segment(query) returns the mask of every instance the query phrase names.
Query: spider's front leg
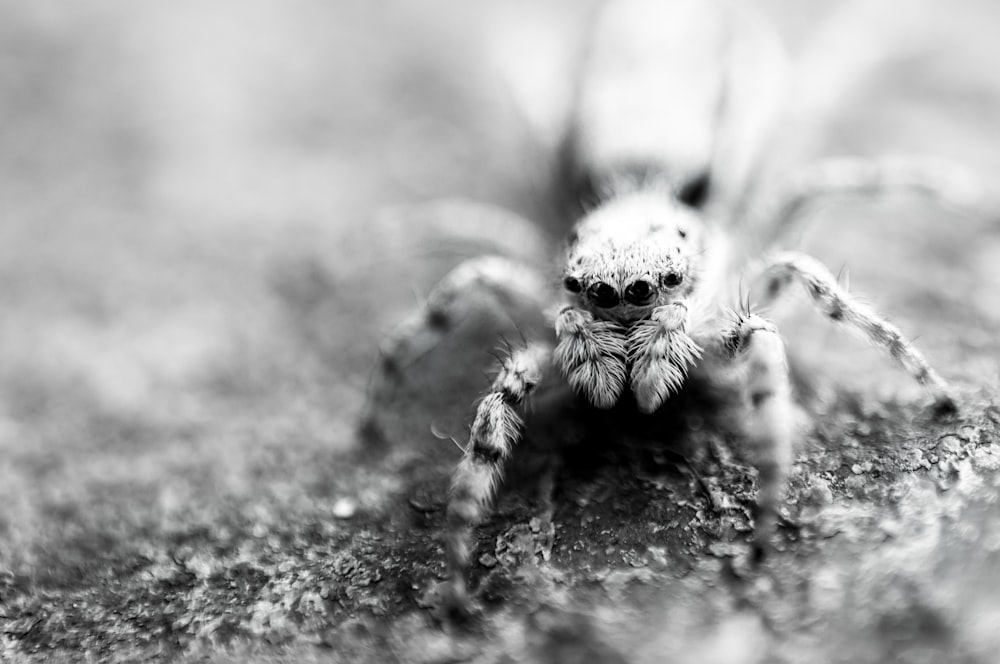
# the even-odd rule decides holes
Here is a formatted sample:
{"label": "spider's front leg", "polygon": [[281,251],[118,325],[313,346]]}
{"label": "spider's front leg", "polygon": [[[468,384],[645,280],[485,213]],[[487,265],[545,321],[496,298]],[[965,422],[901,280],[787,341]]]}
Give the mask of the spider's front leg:
{"label": "spider's front leg", "polygon": [[685,379],[689,368],[701,355],[702,350],[689,335],[690,317],[688,305],[683,300],[655,308],[650,318],[631,327],[628,332],[628,355],[631,366],[631,388],[640,411],[647,414],[656,411],[671,394],[679,390]]}
{"label": "spider's front leg", "polygon": [[598,320],[589,312],[565,305],[555,319],[555,327],[558,343],[554,353],[555,358],[569,384],[576,392],[581,393],[596,407],[606,409],[613,407],[621,396],[627,376],[627,342],[624,328],[615,322]]}
{"label": "spider's front leg", "polygon": [[754,314],[740,315],[732,327],[724,333],[720,353],[736,363],[741,374],[743,399],[749,415],[746,433],[754,463],[758,471],[758,495],[755,513],[755,530],[752,554],[755,561],[761,560],[765,553],[776,523],[777,515],[793,454],[792,436],[794,427],[790,383],[784,345],[774,324]]}
{"label": "spider's front leg", "polygon": [[532,343],[511,353],[503,363],[490,391],[479,403],[463,458],[454,472],[447,514],[447,560],[450,577],[448,607],[459,615],[467,615],[471,609],[466,580],[469,564],[472,529],[482,518],[489,505],[502,478],[503,464],[520,438],[523,423],[518,410],[540,381],[552,355],[551,348],[546,344]]}
{"label": "spider's front leg", "polygon": [[836,279],[825,266],[812,257],[795,252],[783,252],[773,258],[764,271],[771,277],[768,287],[768,296],[774,298],[793,278],[801,281],[815,302],[829,319],[836,322],[842,321],[858,329],[875,345],[886,350],[896,360],[921,384],[927,387],[933,394],[935,412],[943,414],[956,412],[957,406],[951,388],[929,364],[921,352],[904,338],[899,329],[868,306],[855,299],[838,284]]}

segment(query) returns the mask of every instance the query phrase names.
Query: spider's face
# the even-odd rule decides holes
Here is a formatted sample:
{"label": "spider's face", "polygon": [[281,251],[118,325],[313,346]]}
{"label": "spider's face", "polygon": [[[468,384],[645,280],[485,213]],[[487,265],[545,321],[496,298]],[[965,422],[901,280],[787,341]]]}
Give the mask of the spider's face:
{"label": "spider's face", "polygon": [[568,251],[563,283],[566,290],[579,306],[590,311],[598,318],[629,324],[648,317],[654,308],[688,296],[697,285],[705,232],[704,223],[697,215],[673,201],[658,194],[638,193],[611,200],[578,222]]}

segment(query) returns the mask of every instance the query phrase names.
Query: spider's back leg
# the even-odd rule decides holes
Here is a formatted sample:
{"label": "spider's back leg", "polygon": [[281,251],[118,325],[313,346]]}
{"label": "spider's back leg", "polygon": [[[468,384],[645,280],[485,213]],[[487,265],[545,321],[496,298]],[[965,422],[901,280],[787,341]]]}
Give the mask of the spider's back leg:
{"label": "spider's back leg", "polygon": [[972,171],[945,160],[913,157],[893,158],[838,157],[824,159],[803,167],[762,201],[751,224],[762,236],[763,244],[768,245],[787,240],[795,229],[807,223],[814,209],[824,203],[856,198],[876,200],[900,193],[923,196],[945,208],[973,216],[987,218],[997,215],[985,185]]}
{"label": "spider's back leg", "polygon": [[381,363],[374,368],[362,426],[364,431],[378,432],[377,417],[410,366],[432,351],[467,317],[488,311],[500,319],[512,319],[519,310],[541,311],[547,303],[546,296],[550,290],[546,281],[537,271],[515,260],[497,256],[484,256],[465,261],[446,275],[430,293],[422,307],[415,311],[386,338],[381,347]]}

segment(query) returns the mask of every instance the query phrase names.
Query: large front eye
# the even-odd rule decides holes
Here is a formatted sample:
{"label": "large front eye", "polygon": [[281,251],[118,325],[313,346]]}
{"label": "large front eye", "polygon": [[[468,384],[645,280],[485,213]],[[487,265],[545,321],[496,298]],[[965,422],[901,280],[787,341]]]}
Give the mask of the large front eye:
{"label": "large front eye", "polygon": [[645,305],[650,303],[655,297],[655,290],[653,286],[650,282],[643,280],[639,280],[629,285],[625,290],[624,295],[624,299],[628,302],[635,305]]}
{"label": "large front eye", "polygon": [[609,284],[603,282],[599,282],[592,285],[587,292],[588,297],[599,307],[604,308],[608,308],[616,306],[619,302],[619,297],[617,291]]}

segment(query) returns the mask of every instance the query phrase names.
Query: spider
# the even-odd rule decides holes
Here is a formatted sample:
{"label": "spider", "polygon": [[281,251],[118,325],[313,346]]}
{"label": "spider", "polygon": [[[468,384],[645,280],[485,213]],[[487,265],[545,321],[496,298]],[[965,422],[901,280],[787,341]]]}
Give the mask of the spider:
{"label": "spider", "polygon": [[561,151],[559,178],[571,200],[590,202],[574,210],[561,271],[561,293],[554,308],[545,278],[530,267],[497,255],[474,258],[456,267],[430,294],[424,306],[384,344],[385,365],[400,366],[444,336],[469,302],[491,302],[497,310],[525,300],[551,313],[550,338],[529,339],[508,351],[488,392],[480,399],[460,463],[454,471],[447,511],[445,544],[449,574],[448,602],[462,612],[472,605],[467,586],[473,528],[482,520],[501,480],[503,467],[523,432],[522,409],[544,376],[558,375],[593,408],[608,409],[630,400],[634,418],[650,417],[696,376],[728,371],[740,379],[744,444],[753,451],[759,485],[752,549],[755,560],[763,555],[775,524],[793,454],[793,402],[784,342],[775,325],[743,301],[738,280],[762,277],[766,301],[777,297],[791,282],[801,282],[822,314],[858,330],[929,390],[937,413],[957,410],[950,387],[895,325],[851,295],[825,266],[805,254],[782,250],[756,259],[756,246],[776,244],[800,220],[811,201],[830,194],[876,194],[899,188],[916,189],[948,201],[956,191],[954,173],[933,162],[851,159],[829,160],[801,170],[778,188],[764,190],[755,183],[755,159],[776,128],[785,62],[781,43],[766,23],[740,8],[723,9],[703,0],[624,0],[606,6],[596,15]]}

